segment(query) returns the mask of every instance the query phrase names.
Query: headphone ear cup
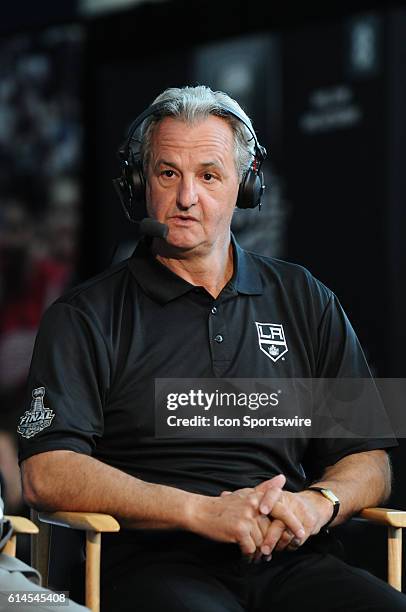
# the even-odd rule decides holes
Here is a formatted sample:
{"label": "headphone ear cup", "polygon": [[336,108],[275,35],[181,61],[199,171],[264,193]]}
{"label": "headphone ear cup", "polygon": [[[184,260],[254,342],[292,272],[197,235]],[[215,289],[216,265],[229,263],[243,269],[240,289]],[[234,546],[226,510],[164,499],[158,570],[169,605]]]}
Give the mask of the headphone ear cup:
{"label": "headphone ear cup", "polygon": [[254,208],[260,205],[261,201],[261,197],[264,189],[263,185],[262,172],[260,177],[251,167],[246,173],[239,187],[238,195],[236,204],[237,208],[246,209]]}
{"label": "headphone ear cup", "polygon": [[122,185],[125,190],[125,199],[121,198],[127,217],[132,221],[139,221],[147,216],[146,206],[145,189],[146,189],[145,180],[141,161],[131,158],[125,161],[122,167]]}
{"label": "headphone ear cup", "polygon": [[145,191],[146,189],[146,184],[141,161],[137,160],[129,168],[130,178],[132,189],[132,194],[133,206],[138,209],[138,207],[145,207],[146,203]]}

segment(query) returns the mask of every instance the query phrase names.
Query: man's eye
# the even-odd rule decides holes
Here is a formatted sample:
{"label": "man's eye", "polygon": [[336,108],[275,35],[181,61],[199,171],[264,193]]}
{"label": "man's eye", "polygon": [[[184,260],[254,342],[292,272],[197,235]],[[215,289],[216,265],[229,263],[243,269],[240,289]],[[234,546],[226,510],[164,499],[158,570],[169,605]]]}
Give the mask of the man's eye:
{"label": "man's eye", "polygon": [[212,174],[210,173],[205,173],[203,176],[204,180],[206,181],[210,181],[214,178]]}
{"label": "man's eye", "polygon": [[161,173],[164,177],[171,178],[174,176],[174,172],[175,171],[167,169],[169,170],[163,170]]}

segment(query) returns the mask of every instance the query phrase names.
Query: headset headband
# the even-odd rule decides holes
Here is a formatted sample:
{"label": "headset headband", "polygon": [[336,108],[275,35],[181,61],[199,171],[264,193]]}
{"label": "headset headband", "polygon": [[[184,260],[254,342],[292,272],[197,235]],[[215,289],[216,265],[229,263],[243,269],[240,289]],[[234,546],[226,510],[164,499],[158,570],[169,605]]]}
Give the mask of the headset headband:
{"label": "headset headband", "polygon": [[[146,118],[165,109],[167,105],[168,101],[163,101],[150,106],[139,115],[131,124],[128,130],[127,138],[119,150],[119,155],[127,159],[132,140],[134,133]],[[219,104],[218,110],[233,116],[239,120],[247,129],[250,133],[255,143],[255,157],[258,159],[260,166],[265,159],[267,154],[265,147],[259,144],[257,137],[252,127],[248,123],[246,119],[237,111],[224,104]],[[209,113],[215,116],[223,116],[215,113]]]}

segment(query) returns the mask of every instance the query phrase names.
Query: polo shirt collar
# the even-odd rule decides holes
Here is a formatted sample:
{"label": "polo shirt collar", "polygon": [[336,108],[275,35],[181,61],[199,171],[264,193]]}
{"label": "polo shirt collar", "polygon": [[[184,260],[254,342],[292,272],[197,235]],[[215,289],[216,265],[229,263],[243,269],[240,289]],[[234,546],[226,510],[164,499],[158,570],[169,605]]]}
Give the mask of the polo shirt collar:
{"label": "polo shirt collar", "polygon": [[240,247],[232,233],[231,237],[234,254],[234,273],[231,282],[239,293],[250,295],[261,295],[263,292],[263,282],[261,278],[257,264],[255,263],[251,254]]}
{"label": "polo shirt collar", "polygon": [[[148,240],[141,239],[132,255],[128,261],[128,265],[132,273],[146,294],[157,301],[164,304],[196,289],[196,286],[188,282],[173,272],[151,254]],[[239,293],[250,295],[259,295],[263,293],[263,284],[258,270],[250,254],[240,247],[232,234],[231,238],[234,256],[234,271],[233,276],[228,285],[233,290]]]}

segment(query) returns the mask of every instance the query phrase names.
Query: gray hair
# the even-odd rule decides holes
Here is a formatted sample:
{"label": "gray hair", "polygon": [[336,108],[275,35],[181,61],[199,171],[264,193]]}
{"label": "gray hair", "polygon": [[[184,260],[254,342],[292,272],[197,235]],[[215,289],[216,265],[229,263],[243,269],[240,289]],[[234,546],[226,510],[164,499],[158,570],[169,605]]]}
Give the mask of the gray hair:
{"label": "gray hair", "polygon": [[223,109],[223,104],[243,116],[249,126],[253,130],[251,121],[236,101],[223,92],[219,91],[213,91],[208,87],[203,85],[194,87],[187,86],[182,88],[169,88],[156,97],[152,104],[165,103],[157,114],[151,115],[145,119],[140,128],[140,140],[141,144],[140,153],[144,171],[146,172],[150,157],[152,136],[154,128],[164,117],[169,116],[177,118],[190,124],[206,118],[210,115],[222,117],[230,126],[234,135],[236,167],[240,182],[251,165],[255,150],[253,136],[241,121]]}

